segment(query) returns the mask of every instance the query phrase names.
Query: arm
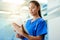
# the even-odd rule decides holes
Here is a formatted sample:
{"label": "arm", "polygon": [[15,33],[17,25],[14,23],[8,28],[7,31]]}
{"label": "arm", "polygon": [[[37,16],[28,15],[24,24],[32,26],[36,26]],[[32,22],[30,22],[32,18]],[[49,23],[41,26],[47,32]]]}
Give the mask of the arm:
{"label": "arm", "polygon": [[27,34],[22,25],[19,29],[18,25],[14,24],[13,24],[15,29],[17,32],[30,40],[42,40],[43,36],[31,36]]}
{"label": "arm", "polygon": [[[27,33],[26,32],[24,29],[23,25],[22,27],[23,31],[23,36],[29,39],[30,40],[42,40],[44,36],[45,35],[37,36],[31,36]],[[19,33],[21,33],[20,31]]]}
{"label": "arm", "polygon": [[27,31],[25,31],[23,26],[22,25],[23,31],[24,31],[23,36],[29,39],[30,40],[42,40],[44,36],[45,35],[37,36],[33,36],[27,35],[29,34],[25,32]]}
{"label": "arm", "polygon": [[44,36],[43,35],[39,36],[31,36],[27,34],[24,34],[24,36],[30,40],[42,40],[42,39]]}
{"label": "arm", "polygon": [[18,38],[23,39],[25,37],[17,33],[16,36]]}

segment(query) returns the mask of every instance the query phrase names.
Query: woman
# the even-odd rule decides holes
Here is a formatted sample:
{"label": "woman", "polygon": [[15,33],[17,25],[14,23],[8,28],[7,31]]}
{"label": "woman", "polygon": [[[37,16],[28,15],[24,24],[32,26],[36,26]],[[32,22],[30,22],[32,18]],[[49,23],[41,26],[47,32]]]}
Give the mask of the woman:
{"label": "woman", "polygon": [[36,1],[30,1],[29,5],[29,9],[30,13],[33,17],[32,19],[28,20],[27,21],[25,27],[23,27],[23,25],[20,26],[15,23],[13,23],[14,29],[15,27],[16,32],[17,32],[19,33],[15,36],[22,39],[23,40],[44,40],[45,34],[47,34],[47,25],[45,21],[41,16],[40,8],[40,4]]}

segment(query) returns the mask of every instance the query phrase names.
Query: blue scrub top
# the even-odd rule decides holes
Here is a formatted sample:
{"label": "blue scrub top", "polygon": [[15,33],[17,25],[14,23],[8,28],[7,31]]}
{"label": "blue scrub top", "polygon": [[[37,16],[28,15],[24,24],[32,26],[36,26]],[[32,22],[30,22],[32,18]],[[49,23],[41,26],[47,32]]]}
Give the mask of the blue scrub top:
{"label": "blue scrub top", "polygon": [[[25,29],[27,33],[31,36],[38,36],[47,34],[47,25],[44,19],[40,18],[38,18],[32,22],[30,21],[33,19],[31,19],[26,22]],[[27,38],[23,38],[22,40],[29,40]],[[44,40],[44,39],[45,38],[41,39]]]}

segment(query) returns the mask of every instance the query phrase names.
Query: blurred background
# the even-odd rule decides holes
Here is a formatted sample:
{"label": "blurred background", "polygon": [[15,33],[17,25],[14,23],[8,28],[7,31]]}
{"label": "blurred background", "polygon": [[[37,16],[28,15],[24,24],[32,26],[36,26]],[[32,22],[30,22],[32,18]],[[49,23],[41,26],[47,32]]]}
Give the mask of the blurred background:
{"label": "blurred background", "polygon": [[[19,20],[20,23],[22,18],[23,24],[25,24],[26,20],[30,18],[32,18],[32,17],[29,13],[29,7],[28,9],[29,2],[32,0],[0,0],[0,40],[21,40],[15,37],[16,32],[14,32],[11,24],[13,21],[16,21]],[[38,1],[40,3],[41,7],[41,13],[43,18],[47,21],[48,27],[48,33],[45,38],[45,40],[60,40],[60,34],[59,36],[60,32],[60,20],[59,22],[60,18],[60,2],[59,4],[60,0],[35,0]],[[17,20],[16,20],[16,19],[17,19]]]}

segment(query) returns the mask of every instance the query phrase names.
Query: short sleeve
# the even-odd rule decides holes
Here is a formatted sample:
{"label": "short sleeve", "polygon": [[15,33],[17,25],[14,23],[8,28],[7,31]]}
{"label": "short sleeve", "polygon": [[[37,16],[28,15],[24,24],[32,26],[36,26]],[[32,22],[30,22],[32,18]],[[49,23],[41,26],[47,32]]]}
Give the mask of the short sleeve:
{"label": "short sleeve", "polygon": [[47,34],[47,24],[45,20],[41,22],[40,22],[37,27],[36,34],[36,36],[44,35]]}

